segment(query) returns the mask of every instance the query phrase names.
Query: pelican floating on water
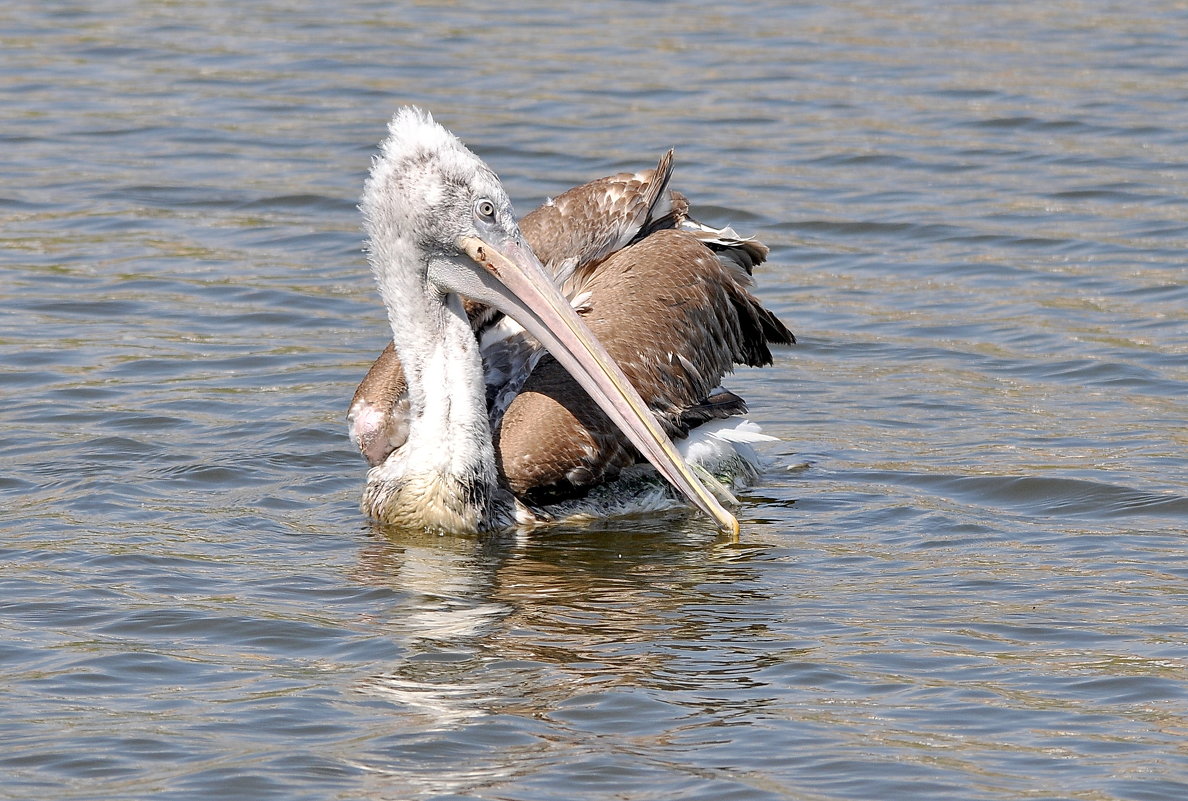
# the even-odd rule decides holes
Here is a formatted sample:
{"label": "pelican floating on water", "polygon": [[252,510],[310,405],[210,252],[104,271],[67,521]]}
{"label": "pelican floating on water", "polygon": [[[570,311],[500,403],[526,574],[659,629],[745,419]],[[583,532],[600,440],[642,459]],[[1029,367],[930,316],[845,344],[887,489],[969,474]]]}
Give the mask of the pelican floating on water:
{"label": "pelican floating on water", "polygon": [[468,533],[582,515],[601,515],[676,505],[681,496],[735,535],[739,524],[722,503],[733,499],[715,474],[738,486],[756,475],[750,443],[765,438],[740,418],[746,404],[718,383],[735,364],[770,365],[769,343],[792,343],[793,334],[749,292],[751,270],[768,252],[760,243],[690,221],[686,198],[668,188],[672,170],[671,150],[655,169],[601,179],[565,192],[517,222],[508,196],[494,173],[427,113],[406,107],[394,115],[361,197],[369,258],[394,336],[359,386],[348,415],[351,437],[371,465],[360,507],[378,521],[409,527]]}

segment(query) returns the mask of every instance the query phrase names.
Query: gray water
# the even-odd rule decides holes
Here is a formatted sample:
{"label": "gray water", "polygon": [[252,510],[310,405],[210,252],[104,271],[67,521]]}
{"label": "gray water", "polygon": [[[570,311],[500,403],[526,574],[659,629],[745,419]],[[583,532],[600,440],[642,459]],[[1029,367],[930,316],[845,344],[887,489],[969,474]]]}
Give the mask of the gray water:
{"label": "gray water", "polygon": [[[492,3],[8,2],[0,16],[0,799],[1129,799],[1188,799],[1188,279],[1188,11],[1182,3],[753,3],[531,2],[512,12]],[[344,411],[355,384],[388,336],[363,256],[356,199],[387,119],[404,102],[428,107],[500,172],[521,213],[576,182],[649,165],[676,146],[677,182],[704,221],[756,234],[773,248],[758,291],[800,337],[771,367],[731,379],[775,443],[762,483],[743,497],[741,543],[732,545],[695,516],[675,514],[484,540],[373,531],[356,508],[365,468],[345,436]]]}

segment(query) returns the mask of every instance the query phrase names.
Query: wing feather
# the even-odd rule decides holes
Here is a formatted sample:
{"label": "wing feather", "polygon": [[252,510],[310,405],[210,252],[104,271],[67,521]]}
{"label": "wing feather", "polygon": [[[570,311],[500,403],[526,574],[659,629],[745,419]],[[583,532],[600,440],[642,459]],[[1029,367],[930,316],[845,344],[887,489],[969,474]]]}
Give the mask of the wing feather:
{"label": "wing feather", "polygon": [[[771,363],[770,343],[789,343],[793,336],[750,292],[739,271],[726,265],[691,232],[664,229],[607,258],[587,279],[584,320],[649,404],[670,437],[684,437],[693,425],[724,415],[713,414],[712,402],[723,376],[737,364],[761,365]],[[554,358],[545,354],[506,411],[497,434],[497,454],[503,476],[514,493],[534,504],[579,496],[641,458],[619,430]],[[723,397],[721,410],[739,407]]]}

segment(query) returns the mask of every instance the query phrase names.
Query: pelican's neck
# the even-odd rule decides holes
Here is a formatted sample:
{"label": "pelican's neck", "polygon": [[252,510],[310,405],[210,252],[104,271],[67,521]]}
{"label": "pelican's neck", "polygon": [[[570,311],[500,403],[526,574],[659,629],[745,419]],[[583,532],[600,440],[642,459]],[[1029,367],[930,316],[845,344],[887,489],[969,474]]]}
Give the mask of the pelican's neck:
{"label": "pelican's neck", "polygon": [[[482,367],[478,344],[457,295],[431,296],[419,311],[407,306],[389,307],[389,319],[393,329],[395,349],[404,367],[408,382],[412,424],[432,442],[453,444],[455,447],[437,449],[441,464],[470,469],[475,459],[489,454],[488,462],[493,465],[493,454],[486,409]],[[465,443],[469,447],[456,447]]]}
{"label": "pelican's neck", "polygon": [[489,421],[480,351],[459,297],[441,294],[427,284],[405,285],[399,293],[381,279],[380,284],[393,334],[394,347],[407,378],[410,413],[408,438],[402,447],[369,474],[369,485],[375,485],[375,492],[364,497],[366,510],[382,521],[408,526],[469,533],[498,526],[511,504],[499,488]]}

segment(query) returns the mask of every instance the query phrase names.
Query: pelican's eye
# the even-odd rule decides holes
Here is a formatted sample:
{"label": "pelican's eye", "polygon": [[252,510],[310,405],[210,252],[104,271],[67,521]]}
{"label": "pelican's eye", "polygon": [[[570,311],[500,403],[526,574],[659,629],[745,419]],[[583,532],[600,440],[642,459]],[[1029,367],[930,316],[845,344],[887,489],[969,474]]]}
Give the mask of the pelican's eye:
{"label": "pelican's eye", "polygon": [[486,222],[491,223],[495,222],[496,207],[489,199],[481,199],[476,202],[474,209],[476,216]]}

